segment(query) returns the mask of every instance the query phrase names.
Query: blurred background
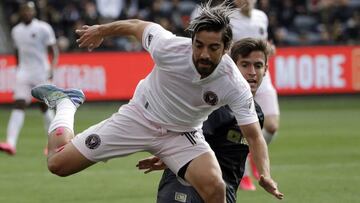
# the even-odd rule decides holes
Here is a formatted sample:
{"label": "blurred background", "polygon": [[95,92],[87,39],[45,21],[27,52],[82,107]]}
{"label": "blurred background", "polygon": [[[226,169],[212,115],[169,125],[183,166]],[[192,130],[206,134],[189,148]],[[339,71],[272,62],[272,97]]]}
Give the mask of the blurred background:
{"label": "blurred background", "polygon": [[[201,1],[191,0],[80,0],[68,0],[64,1],[50,0],[36,0],[37,14],[37,18],[45,21],[51,24],[56,33],[60,49],[65,52],[84,51],[78,49],[75,43],[76,37],[73,30],[85,24],[89,25],[103,23],[123,19],[136,18],[156,22],[160,24],[167,29],[180,36],[186,36],[184,29],[188,24],[192,12],[195,7]],[[360,43],[360,0],[257,0],[257,8],[264,11],[269,16],[269,38],[278,46],[328,45],[354,45]],[[9,34],[10,29],[19,21],[19,16],[17,12],[19,5],[23,0],[1,0],[0,7],[1,12],[0,16],[1,34],[0,32],[1,53],[11,53],[11,42]],[[142,47],[131,38],[120,37],[116,38],[108,39],[99,50],[136,51],[141,51]]]}
{"label": "blurred background", "polygon": [[[360,0],[257,0],[256,7],[264,11],[269,17],[269,38],[277,47],[276,55],[270,59],[270,72],[273,83],[278,92],[281,114],[278,135],[270,146],[270,153],[273,177],[279,182],[279,189],[287,195],[282,202],[360,202],[358,191],[360,184],[360,134],[359,130],[360,116]],[[37,18],[48,22],[55,32],[60,53],[59,64],[55,71],[53,82],[62,87],[73,87],[82,88],[86,94],[89,102],[81,107],[76,116],[75,130],[79,132],[109,116],[130,99],[137,83],[150,72],[153,64],[151,58],[143,49],[140,43],[130,37],[107,38],[101,47],[90,53],[77,47],[75,29],[86,24],[90,25],[109,22],[116,20],[135,18],[156,22],[177,35],[188,36],[184,29],[188,24],[192,12],[200,1],[186,0],[34,0],[37,11]],[[136,170],[135,165],[138,159],[146,157],[148,153],[141,153],[125,158],[112,160],[105,164],[101,163],[69,178],[61,178],[51,175],[46,169],[46,159],[42,151],[46,142],[41,115],[33,103],[26,111],[26,119],[20,137],[16,156],[11,157],[3,153],[0,154],[0,202],[137,202],[155,202],[157,186],[161,173],[157,172],[146,175]],[[16,65],[10,31],[19,21],[18,7],[24,0],[0,0],[0,140],[4,140],[8,118],[10,116]],[[279,202],[268,195],[258,186],[255,192],[238,191],[238,202]]]}

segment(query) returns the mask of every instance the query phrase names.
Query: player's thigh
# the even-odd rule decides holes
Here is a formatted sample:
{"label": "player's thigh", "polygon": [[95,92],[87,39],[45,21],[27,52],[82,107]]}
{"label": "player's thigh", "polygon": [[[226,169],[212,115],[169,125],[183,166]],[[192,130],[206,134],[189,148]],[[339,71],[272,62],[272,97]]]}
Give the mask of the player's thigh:
{"label": "player's thigh", "polygon": [[32,100],[31,89],[36,86],[36,85],[49,83],[46,78],[46,74],[44,73],[39,74],[41,73],[36,74],[28,71],[25,71],[21,70],[17,72],[15,85],[13,90],[14,92],[14,99],[17,100],[25,100],[28,105]]}
{"label": "player's thigh", "polygon": [[212,150],[197,157],[191,161],[186,171],[185,175],[185,179],[196,188],[210,185],[219,181],[222,180],[222,174],[221,169],[215,156]]}
{"label": "player's thigh", "polygon": [[130,105],[123,105],[118,112],[114,113],[111,117],[91,127],[77,135],[72,140],[72,142],[77,149],[88,159],[94,162],[105,161],[111,158],[126,156],[135,152],[147,150],[147,148],[155,137],[153,136],[159,132],[142,116],[141,112],[139,112]]}
{"label": "player's thigh", "polygon": [[194,188],[193,187],[189,185],[185,185],[180,182],[177,177],[172,171],[168,169],[166,170],[165,170],[160,181],[158,190],[157,199],[157,203],[176,203],[180,202],[189,203],[201,203],[203,202],[201,198]]}
{"label": "player's thigh", "polygon": [[16,80],[15,85],[13,89],[13,96],[14,100],[23,100],[27,103],[30,103],[32,98],[31,93],[32,84],[31,83],[30,78],[26,77],[26,75],[22,74],[17,74],[16,76]]}

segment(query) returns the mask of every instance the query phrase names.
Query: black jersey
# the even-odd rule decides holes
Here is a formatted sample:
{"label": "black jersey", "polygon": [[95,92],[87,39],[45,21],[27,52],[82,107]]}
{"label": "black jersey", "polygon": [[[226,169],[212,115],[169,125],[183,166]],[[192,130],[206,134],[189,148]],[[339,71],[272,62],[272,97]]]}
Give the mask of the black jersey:
{"label": "black jersey", "polygon": [[[208,120],[204,122],[203,129],[203,133],[206,140],[215,153],[221,168],[224,180],[226,183],[226,197],[227,203],[236,203],[236,192],[244,172],[246,158],[248,154],[249,150],[247,143],[243,136],[237,123],[236,119],[231,110],[228,106],[224,106],[215,111],[209,116]],[[179,202],[180,197],[180,202],[193,203],[202,203],[201,197],[197,193],[193,187],[182,185],[177,179],[175,174],[168,169],[166,169],[159,184],[158,192],[157,203],[164,203]],[[255,106],[261,128],[263,126],[264,116],[260,107],[255,101]]]}
{"label": "black jersey", "polygon": [[[238,125],[235,117],[231,110],[228,106],[224,106],[215,111],[211,114],[206,122],[204,122],[203,128],[203,132],[206,140],[214,151],[221,168],[223,176],[223,178],[227,185],[227,189],[231,189],[235,191],[235,195],[241,179],[243,175],[244,171],[246,158],[248,154],[249,150],[248,145],[246,140],[243,136]],[[262,111],[260,106],[255,102],[255,106],[261,128],[263,127],[264,115]],[[227,198],[229,198],[229,194],[227,194]],[[232,198],[236,198],[235,196]]]}

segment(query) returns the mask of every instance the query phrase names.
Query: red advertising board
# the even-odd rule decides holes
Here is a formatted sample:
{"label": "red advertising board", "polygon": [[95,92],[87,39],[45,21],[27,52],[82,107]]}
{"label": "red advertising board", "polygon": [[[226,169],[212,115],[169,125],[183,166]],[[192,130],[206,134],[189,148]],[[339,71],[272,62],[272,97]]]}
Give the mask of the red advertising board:
{"label": "red advertising board", "polygon": [[360,92],[360,46],[334,46],[332,47],[297,47],[277,49],[276,55],[270,59],[269,67],[273,83],[280,95],[328,94],[339,93],[351,93]]}
{"label": "red advertising board", "polygon": [[[66,88],[70,87],[81,88],[85,93],[88,100],[127,100],[132,97],[133,93],[138,82],[145,77],[151,70],[153,66],[153,62],[149,54],[144,52],[135,53],[105,52],[99,52],[95,53],[86,53],[60,54],[59,64],[54,73],[53,83],[61,87]],[[8,103],[12,101],[12,91],[15,80],[15,61],[13,56],[0,56],[0,103]]]}
{"label": "red advertising board", "polygon": [[[276,55],[270,59],[269,68],[273,83],[280,95],[332,94],[333,93],[351,93],[360,92],[360,46],[334,46],[332,47],[306,47],[278,48]],[[57,85],[64,88],[71,87],[81,88],[85,93],[88,100],[127,100],[131,98],[134,90],[138,81],[144,78],[151,70],[153,66],[153,62],[149,54],[145,52],[133,53],[107,52],[97,52],[93,53],[84,53],[60,54],[59,66],[56,69],[53,82]],[[8,103],[12,102],[12,91],[15,81],[15,60],[13,56],[7,55],[0,55],[0,103]]]}

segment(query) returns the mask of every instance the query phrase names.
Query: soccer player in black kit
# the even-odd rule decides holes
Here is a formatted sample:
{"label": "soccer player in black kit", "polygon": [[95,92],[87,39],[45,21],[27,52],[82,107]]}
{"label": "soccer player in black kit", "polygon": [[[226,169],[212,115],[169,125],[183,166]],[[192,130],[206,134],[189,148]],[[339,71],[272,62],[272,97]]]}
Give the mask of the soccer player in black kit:
{"label": "soccer player in black kit", "polygon": [[[227,203],[236,203],[236,193],[240,182],[244,172],[246,158],[249,152],[249,148],[246,140],[243,136],[238,126],[236,119],[231,110],[228,106],[223,106],[215,111],[209,116],[207,121],[203,125],[203,133],[206,140],[214,151],[221,168],[223,178],[226,184],[226,197]],[[267,70],[267,62],[271,49],[267,42],[259,39],[245,38],[233,44],[230,53],[231,57],[234,61],[242,74],[249,84],[254,95],[261,83],[263,77]],[[170,203],[174,202],[199,203],[204,202],[194,188],[186,184],[182,179],[178,177],[168,169],[165,169],[161,180],[159,184],[157,199],[157,203]],[[147,169],[146,173],[151,171],[166,168],[158,157],[151,157],[140,161],[138,165],[139,169]],[[264,115],[259,105],[255,103],[256,110],[261,128],[264,121]],[[260,179],[259,184],[263,181]]]}

